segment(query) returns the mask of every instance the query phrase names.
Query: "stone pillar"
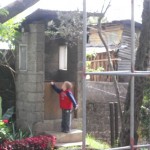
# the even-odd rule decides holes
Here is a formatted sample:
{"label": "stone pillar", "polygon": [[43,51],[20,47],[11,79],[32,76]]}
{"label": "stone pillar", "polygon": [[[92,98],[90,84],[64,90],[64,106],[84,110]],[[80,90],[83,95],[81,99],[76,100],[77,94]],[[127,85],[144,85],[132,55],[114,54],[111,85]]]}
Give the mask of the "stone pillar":
{"label": "stone pillar", "polygon": [[83,94],[82,96],[83,91],[82,93],[83,83],[83,44],[80,42],[83,42],[79,40],[78,43],[78,47],[77,51],[78,49],[78,53],[77,68],[77,98],[79,106],[78,113],[78,118],[82,118],[82,107],[83,99],[82,101]]}
{"label": "stone pillar", "polygon": [[30,24],[29,27],[29,32],[22,33],[22,38],[19,44],[26,44],[27,46],[27,70],[23,71],[19,70],[19,47],[17,51],[16,71],[17,69],[16,82],[16,89],[17,93],[16,97],[17,97],[16,111],[17,123],[18,127],[27,127],[28,124],[33,129],[33,125],[37,122],[45,120],[44,119],[44,98],[43,100],[44,92],[44,76],[45,78],[44,72],[45,74],[44,65],[44,59],[45,39],[44,28],[44,24],[36,23],[34,24]]}

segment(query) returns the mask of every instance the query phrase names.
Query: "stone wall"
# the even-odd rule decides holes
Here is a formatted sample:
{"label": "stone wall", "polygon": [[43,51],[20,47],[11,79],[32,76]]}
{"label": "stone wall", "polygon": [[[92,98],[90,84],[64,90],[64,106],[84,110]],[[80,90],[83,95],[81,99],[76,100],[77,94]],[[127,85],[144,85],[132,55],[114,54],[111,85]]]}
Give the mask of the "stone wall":
{"label": "stone wall", "polygon": [[[81,106],[82,102],[82,92],[76,90],[78,89],[82,90],[82,75],[82,44],[78,45],[79,44],[72,46],[68,46],[68,70],[66,71],[59,70],[59,46],[64,44],[59,40],[52,41],[54,40],[45,40],[45,25],[39,22],[36,22],[33,24],[26,25],[28,30],[23,32],[20,40],[17,47],[16,58],[16,113],[17,123],[18,127],[27,127],[27,124],[34,128],[34,126],[37,122],[41,122],[45,119],[44,116],[44,87],[45,81],[53,80],[57,82],[62,82],[68,80],[74,83],[75,95],[80,106]],[[27,45],[27,70],[21,71],[19,68],[19,45]],[[82,107],[80,107],[76,113],[77,118],[81,117],[82,113]],[[54,117],[53,119],[58,119]]]}
{"label": "stone wall", "polygon": [[79,42],[78,41],[76,45],[72,45],[68,44],[68,66],[67,70],[59,70],[59,46],[64,45],[65,43],[65,41],[58,39],[60,40],[50,40],[46,38],[45,47],[45,78],[46,82],[48,82],[52,80],[56,82],[62,82],[66,81],[66,80],[74,83],[74,93],[77,100],[80,106],[78,110],[78,113],[74,116],[79,117],[81,117],[82,113],[82,73],[82,51],[82,44]]}
{"label": "stone wall", "polygon": [[[29,124],[31,128],[35,122],[38,122],[44,120],[44,102],[43,98],[44,94],[44,71],[45,73],[44,64],[44,58],[45,40],[45,36],[44,31],[45,27],[44,24],[36,23],[34,24],[30,24],[29,27],[29,31],[27,32],[22,33],[22,36],[19,43],[17,47],[16,64],[16,109],[17,125],[20,127],[27,127]],[[27,45],[27,69],[23,71],[22,72],[19,68],[19,44],[23,44]]]}
{"label": "stone wall", "polygon": [[76,82],[77,80],[77,64],[78,60],[77,55],[78,50],[76,49],[78,48],[77,45],[71,46],[68,45],[67,48],[68,46],[68,66],[67,70],[59,70],[59,47],[66,44],[65,43],[65,42],[60,39],[58,40],[52,40],[46,39],[45,48],[45,80],[48,81],[53,80],[57,82],[62,82],[66,80],[68,80],[72,82]]}
{"label": "stone wall", "polygon": [[[116,102],[115,93],[113,83],[107,82],[101,82],[87,81],[86,85],[87,85],[86,89],[87,99],[87,133],[89,133],[91,134],[98,139],[100,139],[106,141],[110,143],[110,122],[109,113],[110,115],[109,108],[109,102]],[[119,83],[120,95],[122,96],[121,101],[123,103],[125,99],[124,97],[126,96],[127,88],[128,84],[126,83]]]}

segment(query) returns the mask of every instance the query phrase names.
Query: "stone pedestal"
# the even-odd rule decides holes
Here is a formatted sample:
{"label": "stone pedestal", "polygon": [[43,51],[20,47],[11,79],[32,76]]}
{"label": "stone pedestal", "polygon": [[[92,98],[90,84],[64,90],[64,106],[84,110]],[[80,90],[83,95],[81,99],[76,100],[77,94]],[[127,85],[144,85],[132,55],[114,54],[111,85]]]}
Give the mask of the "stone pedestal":
{"label": "stone pedestal", "polygon": [[29,31],[24,33],[22,33],[22,37],[20,43],[18,44],[22,44],[27,46],[27,53],[26,51],[27,59],[27,69],[23,71],[19,70],[19,59],[19,45],[17,49],[16,66],[16,74],[17,72],[16,81],[16,100],[17,98],[16,107],[16,115],[17,125],[20,127],[27,127],[27,125],[30,125],[30,127],[33,127],[33,124],[37,122],[45,120],[44,119],[44,98],[43,100],[44,92],[44,71],[45,73],[44,66],[44,57],[45,41],[44,24],[37,23],[33,24],[29,24]]}

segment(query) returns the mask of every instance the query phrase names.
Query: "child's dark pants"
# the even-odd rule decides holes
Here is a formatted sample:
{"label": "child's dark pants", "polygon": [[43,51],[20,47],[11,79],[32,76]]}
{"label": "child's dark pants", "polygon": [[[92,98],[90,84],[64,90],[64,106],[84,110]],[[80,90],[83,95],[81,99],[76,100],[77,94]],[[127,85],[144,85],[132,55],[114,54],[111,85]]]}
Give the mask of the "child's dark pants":
{"label": "child's dark pants", "polygon": [[66,110],[62,109],[62,119],[61,126],[62,132],[67,132],[65,133],[70,132],[71,126],[71,110]]}

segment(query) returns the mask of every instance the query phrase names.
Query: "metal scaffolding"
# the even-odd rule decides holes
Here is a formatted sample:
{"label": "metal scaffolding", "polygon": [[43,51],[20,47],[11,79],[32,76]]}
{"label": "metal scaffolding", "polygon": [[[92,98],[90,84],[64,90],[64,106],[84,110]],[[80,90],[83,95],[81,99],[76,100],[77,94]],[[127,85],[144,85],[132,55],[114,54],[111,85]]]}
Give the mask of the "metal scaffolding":
{"label": "metal scaffolding", "polygon": [[87,19],[86,4],[86,0],[83,0],[83,69],[84,67],[83,72],[83,133],[82,135],[83,139],[82,146],[82,150],[85,150],[86,148],[86,139],[85,141],[86,135],[86,84],[85,79],[86,75],[99,75],[124,76],[131,76],[131,91],[130,112],[130,146],[129,146],[114,148],[108,149],[111,150],[121,150],[125,149],[127,150],[131,149],[132,150],[135,148],[146,148],[150,149],[150,144],[144,145],[134,145],[134,82],[135,76],[148,76],[150,75],[150,71],[136,71],[134,70],[135,62],[134,58],[135,54],[134,49],[135,51],[135,30],[134,11],[134,0],[131,0],[131,44],[132,42],[131,49],[131,70],[123,71],[116,71],[98,72],[86,72],[85,67],[86,69],[86,48],[87,30]]}

